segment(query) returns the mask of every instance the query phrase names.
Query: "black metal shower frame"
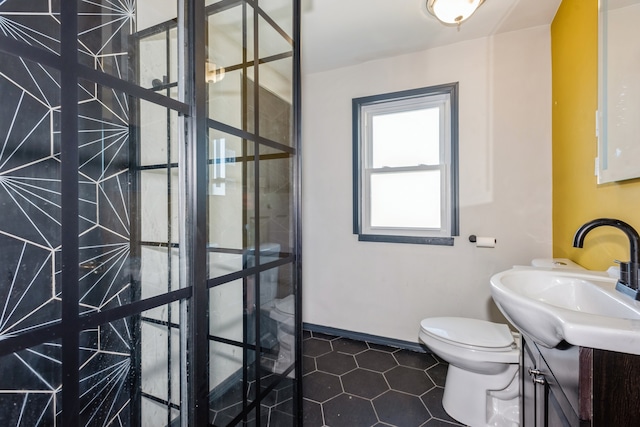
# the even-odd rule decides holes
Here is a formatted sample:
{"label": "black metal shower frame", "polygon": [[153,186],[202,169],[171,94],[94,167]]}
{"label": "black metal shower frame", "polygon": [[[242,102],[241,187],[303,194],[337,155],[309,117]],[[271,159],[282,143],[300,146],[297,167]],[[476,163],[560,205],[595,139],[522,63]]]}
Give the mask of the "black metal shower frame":
{"label": "black metal shower frame", "polygon": [[[3,339],[0,348],[0,357],[52,340],[60,339],[62,344],[62,395],[63,407],[60,422],[66,426],[77,425],[79,418],[79,338],[81,331],[132,316],[138,316],[144,311],[178,301],[185,301],[189,303],[188,348],[187,408],[181,407],[182,425],[197,426],[209,425],[208,354],[209,329],[208,318],[208,290],[217,285],[253,275],[258,286],[260,272],[292,262],[294,268],[296,347],[296,361],[302,361],[301,280],[302,276],[300,191],[301,187],[301,164],[300,0],[294,0],[293,15],[293,148],[258,137],[258,119],[254,115],[254,135],[207,118],[205,70],[205,0],[182,0],[178,18],[184,21],[186,43],[185,62],[195,66],[187,67],[186,82],[187,102],[183,103],[132,83],[78,63],[78,1],[60,1],[61,43],[60,56],[0,35],[0,51],[57,69],[61,76],[61,206],[61,289],[62,293],[61,318],[58,322]],[[185,117],[188,138],[185,167],[186,171],[186,235],[192,240],[184,242],[187,259],[191,260],[186,271],[187,282],[190,286],[108,310],[80,315],[79,308],[78,200],[79,196],[78,98],[77,85],[81,79],[124,92],[130,96],[173,110]],[[261,265],[257,259],[254,267],[215,279],[207,279],[206,203],[207,173],[207,128],[217,129],[241,137],[245,140],[279,149],[294,155],[293,196],[294,252],[277,261]],[[302,363],[295,363],[294,406],[295,423],[302,426]],[[246,402],[237,421],[249,414],[278,383],[273,383],[250,403]],[[224,5],[249,4],[254,8],[254,26],[261,11],[254,0],[223,0],[216,3],[218,8]],[[255,56],[251,61],[256,68],[256,90],[259,83],[257,66],[261,61],[255,48]],[[255,149],[255,177],[259,177],[259,150]],[[258,339],[255,346],[243,344],[243,348],[261,351]],[[258,46],[258,30],[254,28],[254,45]],[[259,316],[256,316],[256,336],[259,336]],[[131,245],[138,245],[134,231]],[[254,93],[257,112],[258,89]],[[134,413],[132,423],[139,416]]]}

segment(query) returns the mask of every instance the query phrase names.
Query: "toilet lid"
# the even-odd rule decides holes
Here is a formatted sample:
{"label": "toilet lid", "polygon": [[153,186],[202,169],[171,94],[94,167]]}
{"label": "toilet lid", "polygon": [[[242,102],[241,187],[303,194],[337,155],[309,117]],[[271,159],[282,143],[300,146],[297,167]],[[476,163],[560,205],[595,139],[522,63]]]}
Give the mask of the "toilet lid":
{"label": "toilet lid", "polygon": [[295,302],[294,295],[289,295],[282,299],[276,300],[275,305],[276,310],[283,314],[289,315],[293,315],[295,311]]}
{"label": "toilet lid", "polygon": [[472,346],[490,348],[503,348],[510,347],[514,342],[513,336],[507,325],[494,323],[477,319],[460,318],[452,317],[440,317],[436,318],[428,318],[421,321],[421,329],[425,332],[436,337],[468,346]]}

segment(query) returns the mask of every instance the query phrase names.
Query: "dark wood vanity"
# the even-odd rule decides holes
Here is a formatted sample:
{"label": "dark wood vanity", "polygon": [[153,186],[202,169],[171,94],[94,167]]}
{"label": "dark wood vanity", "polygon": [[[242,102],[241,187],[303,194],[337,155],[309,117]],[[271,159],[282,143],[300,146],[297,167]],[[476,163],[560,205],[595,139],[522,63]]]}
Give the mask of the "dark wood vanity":
{"label": "dark wood vanity", "polygon": [[640,426],[640,356],[609,351],[565,345],[550,349],[538,345],[524,337],[522,351],[522,411],[523,427],[589,426],[598,427],[607,427]]}

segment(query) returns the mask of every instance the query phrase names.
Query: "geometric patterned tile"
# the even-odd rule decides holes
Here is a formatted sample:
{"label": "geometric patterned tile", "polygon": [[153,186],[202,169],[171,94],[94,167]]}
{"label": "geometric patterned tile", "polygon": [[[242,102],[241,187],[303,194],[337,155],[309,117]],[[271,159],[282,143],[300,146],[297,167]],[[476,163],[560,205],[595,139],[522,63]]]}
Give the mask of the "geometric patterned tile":
{"label": "geometric patterned tile", "polygon": [[382,422],[398,426],[411,427],[418,427],[431,418],[430,413],[419,398],[415,396],[411,396],[394,390],[391,390],[373,400],[376,411]]}
{"label": "geometric patterned tile", "polygon": [[432,380],[428,377],[424,371],[404,366],[399,366],[387,372],[384,375],[392,389],[405,392],[416,396],[420,396],[435,386]]}
{"label": "geometric patterned tile", "polygon": [[306,381],[303,384],[303,396],[318,403],[322,403],[342,393],[343,391],[339,377],[334,375],[319,371],[311,373],[304,377]]}
{"label": "geometric patterned tile", "polygon": [[303,404],[303,425],[306,427],[320,427],[324,425],[322,413],[322,405],[311,401],[307,399],[304,399]]}
{"label": "geometric patterned tile", "polygon": [[421,397],[424,404],[428,407],[430,412],[432,416],[438,419],[450,422],[456,422],[447,414],[442,405],[442,399],[444,391],[444,388],[440,387],[435,387]]}
{"label": "geometric patterned tile", "polygon": [[426,373],[437,386],[444,387],[446,379],[447,369],[445,364],[439,363],[438,364],[428,369],[427,369]]}
{"label": "geometric patterned tile", "polygon": [[343,385],[345,392],[351,394],[362,397],[372,399],[386,391],[389,390],[389,386],[385,380],[384,376],[380,373],[370,371],[363,369],[358,369],[341,376]]}
{"label": "geometric patterned tile", "polygon": [[354,355],[366,350],[368,350],[367,344],[363,342],[345,338],[339,338],[339,339],[332,341],[333,350],[338,352],[350,354]]}
{"label": "geometric patterned tile", "polygon": [[392,354],[375,350],[369,349],[355,356],[359,367],[372,370],[383,373],[398,365]]}
{"label": "geometric patterned tile", "polygon": [[403,349],[402,349],[394,353],[394,356],[398,361],[401,365],[413,368],[424,370],[436,365],[438,362],[432,354],[427,354],[415,352]]}
{"label": "geometric patterned tile", "polygon": [[[423,426],[443,427],[462,426],[447,415],[442,406],[442,392],[448,364],[431,354],[417,352],[306,331],[303,349],[305,374],[303,378],[304,427],[347,426],[351,427],[384,426],[388,427]],[[357,366],[350,364],[355,359]]]}
{"label": "geometric patterned tile", "polygon": [[316,358],[317,369],[326,372],[338,375],[344,374],[356,368],[356,364],[353,356],[341,353],[332,352]]}
{"label": "geometric patterned tile", "polygon": [[329,341],[322,340],[311,338],[303,341],[303,351],[305,355],[313,357],[322,355],[328,353],[332,351],[331,344]]}
{"label": "geometric patterned tile", "polygon": [[316,363],[315,358],[307,356],[303,356],[303,375],[305,375],[312,372],[316,370]]}
{"label": "geometric patterned tile", "polygon": [[365,427],[375,425],[378,421],[370,400],[344,394],[342,394],[322,404],[325,412],[325,419],[328,426],[335,427],[353,427],[357,426]]}

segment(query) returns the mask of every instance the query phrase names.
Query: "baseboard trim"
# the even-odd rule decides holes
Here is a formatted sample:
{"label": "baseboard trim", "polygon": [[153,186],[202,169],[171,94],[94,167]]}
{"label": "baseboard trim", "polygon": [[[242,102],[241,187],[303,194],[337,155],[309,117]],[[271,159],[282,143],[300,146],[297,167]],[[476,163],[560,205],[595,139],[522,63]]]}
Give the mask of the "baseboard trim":
{"label": "baseboard trim", "polygon": [[352,331],[308,323],[303,323],[303,329],[308,331],[352,339],[359,341],[363,341],[375,344],[384,345],[391,347],[410,350],[412,351],[424,353],[431,353],[431,351],[425,346],[419,343],[401,340]]}

